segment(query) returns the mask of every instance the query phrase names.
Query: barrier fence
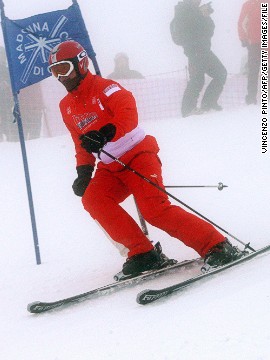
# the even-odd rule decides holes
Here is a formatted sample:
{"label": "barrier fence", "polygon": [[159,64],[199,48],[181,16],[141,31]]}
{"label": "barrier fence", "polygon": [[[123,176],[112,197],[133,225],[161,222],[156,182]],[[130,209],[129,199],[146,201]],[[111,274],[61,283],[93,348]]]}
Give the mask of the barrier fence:
{"label": "barrier fence", "polygon": [[[188,80],[186,68],[178,71],[148,76],[144,79],[117,80],[122,86],[131,91],[136,99],[140,121],[158,120],[169,118],[181,118],[181,100]],[[59,102],[66,93],[66,89],[53,78],[49,78],[39,83],[22,90],[19,95],[22,113],[23,123],[26,134],[26,140],[38,137],[49,137],[62,135],[68,133],[62,121],[59,109]],[[222,94],[219,101],[225,111],[234,109],[244,105],[244,99],[246,91],[246,85],[247,79],[245,75],[229,74]],[[13,140],[9,141],[17,141],[17,126],[9,119],[8,126],[12,128]],[[210,79],[206,77],[206,86]],[[4,119],[0,118],[0,126]],[[2,135],[2,139],[6,139],[6,135]]]}

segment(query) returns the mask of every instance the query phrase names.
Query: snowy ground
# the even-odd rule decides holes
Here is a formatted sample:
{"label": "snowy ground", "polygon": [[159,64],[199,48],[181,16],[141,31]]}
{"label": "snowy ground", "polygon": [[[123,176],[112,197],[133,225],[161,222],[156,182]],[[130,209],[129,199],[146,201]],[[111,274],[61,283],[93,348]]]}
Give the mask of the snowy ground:
{"label": "snowy ground", "polygon": [[[113,274],[119,270],[124,260],[84,210],[79,199],[71,192],[71,185],[76,175],[72,142],[68,135],[51,139],[45,138],[27,142],[27,147],[37,222],[42,264],[36,265],[20,149],[19,144],[0,143],[0,178],[1,254],[0,266],[1,276],[0,288],[1,294],[1,337],[0,358],[4,360],[122,360],[126,359],[159,360],[237,360],[241,357],[247,360],[270,360],[270,324],[270,275],[269,256],[265,255],[168,298],[145,307],[138,305],[135,300],[137,293],[145,288],[156,288],[168,285],[186,276],[182,274],[161,278],[68,308],[39,315],[31,315],[26,310],[27,304],[35,300],[52,300],[74,295],[111,282]],[[161,149],[160,155],[163,161],[164,181],[166,185],[214,185],[221,181],[229,187],[221,191],[214,189],[169,189],[173,194],[245,242],[250,242],[254,249],[269,244],[270,216],[269,187],[270,179],[269,154],[262,156],[260,148],[260,124],[258,107],[250,107],[231,112],[227,111],[183,119],[168,119],[142,124],[147,131],[157,136]],[[196,256],[195,252],[162,232],[149,226],[150,236],[155,241],[160,240],[166,253],[181,260]],[[136,212],[132,199],[128,199],[123,205],[136,217]]]}

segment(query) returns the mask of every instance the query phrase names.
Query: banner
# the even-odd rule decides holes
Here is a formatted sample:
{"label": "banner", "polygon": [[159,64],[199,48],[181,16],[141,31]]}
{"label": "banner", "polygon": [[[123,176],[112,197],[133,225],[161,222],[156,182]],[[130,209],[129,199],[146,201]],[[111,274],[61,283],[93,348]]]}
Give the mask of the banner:
{"label": "banner", "polygon": [[74,40],[79,42],[86,50],[92,61],[97,74],[99,75],[100,73],[91,42],[82,17],[81,12],[76,0],[72,0],[73,5],[66,9],[32,16],[28,18],[17,20],[11,20],[5,16],[3,0],[0,0],[0,7],[1,21],[8,63],[14,103],[14,109],[13,113],[17,122],[22,154],[31,220],[37,265],[41,264],[41,260],[33,200],[29,170],[21,116],[20,112],[18,94],[20,90],[38,82],[52,75],[48,69],[48,59],[51,49],[58,44],[66,40]]}
{"label": "banner", "polygon": [[86,50],[91,59],[95,58],[95,54],[91,44],[90,39],[83,20],[79,6],[75,3],[67,9],[40,14],[23,19],[11,20],[2,14],[3,29],[5,30],[5,42],[6,50],[10,71],[11,80],[13,89],[17,92],[21,89],[38,82],[50,76],[51,74],[48,69],[48,57],[51,49],[59,43],[68,40],[74,40],[79,42]]}

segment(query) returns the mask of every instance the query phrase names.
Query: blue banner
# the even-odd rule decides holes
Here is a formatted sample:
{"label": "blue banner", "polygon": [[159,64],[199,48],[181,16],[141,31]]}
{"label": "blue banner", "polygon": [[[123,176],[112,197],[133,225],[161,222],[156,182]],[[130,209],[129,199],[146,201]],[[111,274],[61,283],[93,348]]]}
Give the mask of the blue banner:
{"label": "blue banner", "polygon": [[74,4],[67,9],[55,11],[36,15],[25,19],[11,20],[2,16],[2,24],[5,34],[5,44],[10,71],[11,80],[13,89],[17,92],[21,89],[38,82],[52,75],[48,70],[48,57],[51,50],[57,44],[66,40],[74,40],[79,42],[86,50],[91,59],[95,59],[95,54],[86,28],[78,4]]}

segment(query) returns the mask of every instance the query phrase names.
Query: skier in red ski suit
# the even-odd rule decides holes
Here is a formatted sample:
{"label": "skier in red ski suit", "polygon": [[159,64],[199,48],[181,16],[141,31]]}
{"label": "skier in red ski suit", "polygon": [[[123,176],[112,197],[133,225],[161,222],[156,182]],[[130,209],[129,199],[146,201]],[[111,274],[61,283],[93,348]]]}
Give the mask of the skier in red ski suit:
{"label": "skier in red ski suit", "polygon": [[[161,259],[159,254],[134,220],[120,205],[129,195],[133,194],[143,216],[147,222],[165,231],[171,236],[180,240],[190,247],[194,249],[203,257],[213,249],[219,249],[214,253],[221,253],[225,243],[228,248],[228,241],[212,225],[177,206],[171,205],[167,195],[156,188],[100,151],[102,148],[163,188],[161,162],[158,156],[159,148],[156,140],[153,136],[145,134],[138,124],[138,115],[134,97],[118,83],[92,74],[88,69],[88,57],[81,45],[73,41],[67,41],[58,45],[52,50],[49,58],[50,70],[66,88],[69,93],[60,101],[60,108],[64,122],[71,134],[75,145],[78,177],[73,184],[73,189],[76,195],[81,196],[83,205],[86,210],[102,227],[113,241],[127,249],[127,260],[123,266],[123,273],[128,274],[136,273],[146,270],[160,267]],[[98,159],[98,164],[95,174],[92,179],[93,168]]]}

